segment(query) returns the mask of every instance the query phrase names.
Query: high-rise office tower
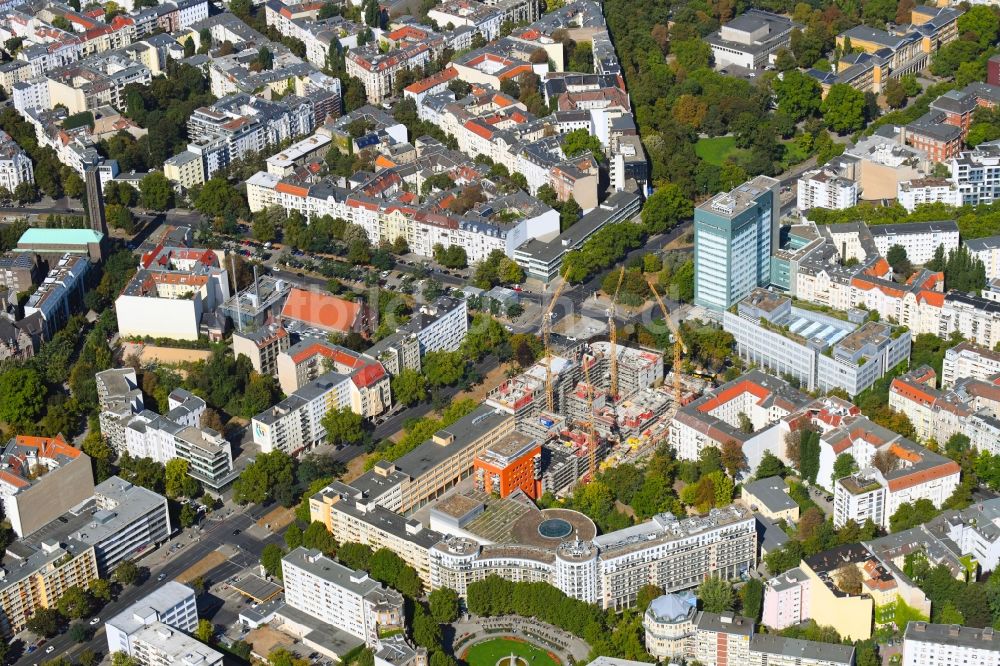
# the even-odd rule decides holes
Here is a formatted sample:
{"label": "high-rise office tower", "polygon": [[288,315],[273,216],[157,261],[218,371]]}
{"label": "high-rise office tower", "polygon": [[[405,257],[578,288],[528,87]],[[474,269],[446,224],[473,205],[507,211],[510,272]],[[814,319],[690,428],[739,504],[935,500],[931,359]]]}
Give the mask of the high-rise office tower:
{"label": "high-rise office tower", "polygon": [[750,293],[756,287],[770,284],[770,257],[777,248],[779,235],[778,226],[780,214],[780,181],[764,176],[759,176],[727,193],[721,193],[697,207],[694,213],[695,279],[695,304],[717,311],[723,311]]}

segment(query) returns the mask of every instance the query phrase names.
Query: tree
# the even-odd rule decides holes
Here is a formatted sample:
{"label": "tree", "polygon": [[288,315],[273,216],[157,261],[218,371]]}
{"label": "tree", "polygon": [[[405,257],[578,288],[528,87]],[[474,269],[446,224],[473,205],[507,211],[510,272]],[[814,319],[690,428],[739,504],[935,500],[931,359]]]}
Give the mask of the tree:
{"label": "tree", "polygon": [[837,480],[849,476],[858,470],[857,464],[853,457],[849,453],[845,453],[838,456],[834,463],[833,476],[831,479],[831,485]]}
{"label": "tree", "polygon": [[391,392],[397,402],[409,406],[411,406],[427,399],[427,390],[426,381],[423,375],[415,370],[411,369],[404,369],[391,379]]}
{"label": "tree", "polygon": [[0,402],[0,421],[11,425],[18,429],[36,423],[44,411],[47,391],[41,377],[37,371],[31,368],[14,366],[0,373],[0,395],[5,396]]}
{"label": "tree", "polygon": [[26,626],[28,630],[35,634],[46,638],[50,638],[58,632],[60,621],[60,615],[57,610],[50,608],[38,608],[26,622]]}
{"label": "tree", "polygon": [[581,128],[565,134],[561,136],[563,153],[568,157],[573,157],[589,151],[596,156],[603,156],[603,152],[600,140],[586,129]]}
{"label": "tree", "polygon": [[362,416],[353,412],[349,407],[337,409],[332,409],[321,418],[321,425],[325,429],[328,441],[338,445],[353,445],[361,443],[365,438],[365,433]]}
{"label": "tree", "polygon": [[723,444],[721,451],[721,462],[727,473],[734,479],[742,472],[748,469],[748,465],[742,449],[742,445],[734,440],[729,440]]}
{"label": "tree", "polygon": [[242,195],[223,177],[213,177],[204,184],[195,202],[195,207],[201,212],[214,217],[238,219],[247,217],[248,211],[247,205]]}
{"label": "tree", "polygon": [[859,568],[854,563],[843,563],[834,573],[834,577],[837,585],[840,590],[849,595],[857,595],[861,593],[863,577]]}
{"label": "tree", "polygon": [[698,586],[696,594],[702,605],[702,610],[714,613],[724,613],[732,610],[734,603],[734,594],[732,586],[729,582],[714,576],[706,579]]}
{"label": "tree", "polygon": [[77,643],[84,643],[88,638],[88,629],[85,624],[75,623],[70,627],[69,634],[70,639]]}
{"label": "tree", "polygon": [[962,613],[958,610],[953,602],[948,601],[941,610],[937,622],[941,624],[952,625],[965,625],[965,619]]}
{"label": "tree", "polygon": [[962,35],[962,39],[971,39],[978,42],[981,48],[986,48],[996,42],[1000,28],[1000,19],[990,6],[977,5],[971,7],[958,18],[957,25],[959,34]]}
{"label": "tree", "polygon": [[774,86],[779,110],[787,115],[797,122],[814,115],[819,111],[821,102],[821,90],[818,81],[808,74],[795,70],[784,72],[781,79],[776,80]]}
{"label": "tree", "polygon": [[662,233],[674,227],[681,221],[693,216],[693,205],[690,199],[686,197],[678,186],[671,183],[666,183],[659,186],[653,194],[647,199],[641,213],[643,223],[648,233]]}
{"label": "tree", "polygon": [[78,663],[82,666],[95,666],[100,662],[97,655],[92,649],[84,649],[77,658]]}
{"label": "tree", "polygon": [[449,588],[439,588],[432,591],[428,597],[430,612],[435,621],[441,624],[445,624],[453,622],[457,619],[459,612],[459,598],[457,592]]}
{"label": "tree", "polygon": [[152,171],[141,180],[139,185],[142,205],[147,208],[159,211],[165,211],[173,206],[173,188],[169,180],[160,171]]}
{"label": "tree", "polygon": [[101,578],[95,578],[89,582],[88,587],[90,594],[96,599],[105,603],[112,601],[112,588],[109,580]]}
{"label": "tree", "polygon": [[740,593],[742,608],[742,614],[758,622],[762,611],[764,592],[763,585],[759,578],[751,577],[741,589]]}
{"label": "tree", "polygon": [[442,638],[440,626],[424,607],[423,604],[415,603],[412,624],[412,634],[413,640],[418,646],[430,649],[438,649],[441,644]]}
{"label": "tree", "polygon": [[864,94],[847,84],[836,83],[831,86],[826,97],[822,102],[820,108],[824,119],[829,127],[840,134],[844,134],[862,129],[865,121],[865,101]]}
{"label": "tree", "polygon": [[883,92],[886,98],[886,102],[891,108],[898,109],[904,106],[907,98],[906,91],[902,84],[896,79],[889,79],[883,88]]}
{"label": "tree", "polygon": [[935,517],[939,512],[930,500],[922,498],[911,504],[907,503],[902,504],[890,518],[890,528],[892,532],[898,532],[926,523]]}
{"label": "tree", "polygon": [[893,269],[894,273],[906,278],[913,272],[913,268],[912,264],[908,258],[905,248],[899,244],[895,244],[887,251],[886,259]]}
{"label": "tree", "polygon": [[783,477],[787,474],[787,470],[783,462],[776,456],[769,452],[765,452],[757,468],[756,476],[757,480],[776,476]]}
{"label": "tree", "polygon": [[139,575],[139,567],[131,560],[123,560],[118,565],[114,573],[115,579],[123,585],[131,585],[138,581]]}
{"label": "tree", "polygon": [[141,662],[131,657],[126,652],[116,652],[111,655],[111,660],[112,666],[141,666]]}
{"label": "tree", "polygon": [[262,551],[260,559],[265,571],[270,575],[280,579],[282,578],[282,565],[281,560],[284,555],[284,553],[280,547],[272,543],[265,546]]}
{"label": "tree", "polygon": [[425,355],[422,363],[424,375],[429,385],[435,387],[454,385],[461,379],[464,374],[466,360],[460,352],[432,351]]}
{"label": "tree", "polygon": [[203,618],[198,620],[197,626],[195,630],[194,635],[197,639],[210,645],[215,633],[215,628],[211,621]]}
{"label": "tree", "polygon": [[86,589],[76,585],[67,588],[57,602],[57,607],[60,613],[65,617],[69,619],[81,619],[89,617],[93,613],[94,605],[93,599]]}
{"label": "tree", "polygon": [[196,480],[189,476],[189,461],[181,458],[175,458],[168,461],[165,465],[165,487],[167,495],[172,498],[183,497],[192,497],[197,494],[200,489],[200,485]]}

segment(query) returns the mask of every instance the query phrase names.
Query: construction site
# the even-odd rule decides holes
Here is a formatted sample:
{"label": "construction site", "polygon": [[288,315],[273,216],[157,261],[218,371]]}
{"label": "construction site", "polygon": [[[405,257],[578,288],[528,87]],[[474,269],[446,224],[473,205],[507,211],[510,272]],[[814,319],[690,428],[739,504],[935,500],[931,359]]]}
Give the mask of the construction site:
{"label": "construction site", "polygon": [[[697,398],[706,387],[704,381],[673,372],[665,377],[663,355],[660,350],[629,347],[617,343],[614,305],[608,311],[608,340],[583,342],[557,353],[551,346],[550,323],[552,309],[561,292],[561,286],[554,293],[542,319],[543,357],[522,373],[503,382],[488,394],[486,404],[514,417],[516,430],[542,444],[541,491],[556,494],[567,492],[580,480],[590,480],[599,469],[625,462],[634,462],[647,455],[667,439],[671,421],[677,409]],[[652,282],[651,288],[673,333],[673,368],[680,368],[682,356],[687,350],[679,331],[672,324],[667,309]]]}

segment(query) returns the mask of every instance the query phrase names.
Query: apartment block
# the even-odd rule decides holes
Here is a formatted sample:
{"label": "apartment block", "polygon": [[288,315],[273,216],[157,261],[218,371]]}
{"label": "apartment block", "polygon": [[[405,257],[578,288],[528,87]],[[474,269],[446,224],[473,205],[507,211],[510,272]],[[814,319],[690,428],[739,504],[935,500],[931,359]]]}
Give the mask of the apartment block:
{"label": "apartment block", "polygon": [[964,341],[946,350],[942,366],[941,389],[947,389],[953,387],[960,379],[968,378],[985,381],[1000,373],[1000,352],[996,352],[969,342]]}
{"label": "apartment block", "polygon": [[322,418],[331,410],[352,407],[351,395],[354,385],[350,377],[336,372],[327,372],[301,387],[282,401],[252,419],[253,437],[263,452],[281,450],[291,455],[310,449],[326,441],[326,432],[321,423]]}
{"label": "apartment block", "polygon": [[78,586],[86,588],[89,582],[100,577],[94,546],[73,539],[62,542],[47,539],[43,544],[8,549],[0,565],[4,574],[0,581],[0,631],[8,640],[26,628],[26,621],[40,608],[55,608],[57,601],[69,587]]}
{"label": "apartment block", "polygon": [[8,442],[0,454],[0,492],[4,513],[18,537],[26,537],[40,529],[73,507],[91,497],[95,491],[90,457],[60,437],[51,438],[17,435]]}
{"label": "apartment block", "polygon": [[992,627],[982,629],[958,625],[933,624],[926,622],[910,621],[904,630],[902,666],[936,666],[940,664],[994,664],[1000,662],[1000,638]]}
{"label": "apartment block", "polygon": [[19,184],[34,181],[33,167],[31,160],[9,135],[0,130],[0,187],[13,194]]}
{"label": "apartment block", "polygon": [[869,229],[879,254],[883,257],[887,255],[890,248],[896,245],[902,246],[911,262],[915,264],[924,264],[931,260],[939,246],[944,246],[945,256],[959,247],[959,231],[956,221],[942,221],[940,222],[908,223],[881,225],[871,225]]}
{"label": "apartment block", "polygon": [[293,550],[282,558],[283,581],[285,588],[285,604],[311,616],[326,626],[334,638],[345,643],[347,650],[351,644],[373,646],[379,645],[380,633],[402,628],[404,624],[403,599],[401,594],[371,579],[365,571],[354,571],[316,550],[309,550],[301,547]]}
{"label": "apartment block", "polygon": [[278,376],[278,357],[290,347],[290,334],[279,324],[270,324],[247,331],[235,331],[232,336],[233,352],[235,356],[245,355],[250,361],[255,371],[263,375]]}
{"label": "apartment block", "polygon": [[695,270],[695,304],[721,312],[749,294],[756,288],[768,285],[770,281],[770,256],[778,247],[778,229],[780,204],[778,194],[779,182],[771,178],[760,176],[726,193],[719,194],[696,208],[694,216]]}
{"label": "apartment block", "polygon": [[812,208],[823,208],[837,210],[849,208],[855,206],[858,200],[858,184],[853,180],[839,176],[835,171],[825,168],[808,171],[802,174],[797,181],[797,208],[803,212]]}
{"label": "apartment block", "polygon": [[109,654],[120,652],[132,654],[134,646],[131,638],[141,629],[156,622],[181,632],[192,633],[198,626],[198,611],[194,589],[175,581],[168,581],[105,622]]}
{"label": "apartment block", "polygon": [[24,315],[27,317],[37,313],[42,318],[44,335],[47,339],[54,335],[68,320],[73,309],[81,305],[84,289],[84,278],[90,267],[90,262],[82,257],[66,254],[58,260],[35,291],[29,298],[24,308]]}
{"label": "apartment block", "polygon": [[179,662],[194,666],[221,666],[223,662],[223,654],[201,642],[161,622],[153,622],[136,630],[130,638],[130,650],[128,654],[140,664],[152,666],[163,666]]}

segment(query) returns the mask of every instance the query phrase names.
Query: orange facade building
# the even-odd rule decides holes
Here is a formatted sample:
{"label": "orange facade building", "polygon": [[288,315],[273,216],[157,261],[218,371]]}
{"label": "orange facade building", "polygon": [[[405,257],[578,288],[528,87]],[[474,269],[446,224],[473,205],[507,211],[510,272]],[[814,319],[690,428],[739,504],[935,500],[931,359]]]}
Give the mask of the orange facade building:
{"label": "orange facade building", "polygon": [[476,487],[481,490],[505,498],[518,489],[533,499],[538,499],[541,494],[541,446],[535,439],[513,432],[509,437],[483,451],[474,461],[473,467]]}

